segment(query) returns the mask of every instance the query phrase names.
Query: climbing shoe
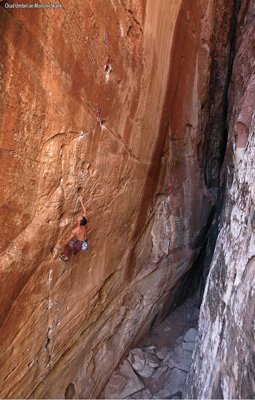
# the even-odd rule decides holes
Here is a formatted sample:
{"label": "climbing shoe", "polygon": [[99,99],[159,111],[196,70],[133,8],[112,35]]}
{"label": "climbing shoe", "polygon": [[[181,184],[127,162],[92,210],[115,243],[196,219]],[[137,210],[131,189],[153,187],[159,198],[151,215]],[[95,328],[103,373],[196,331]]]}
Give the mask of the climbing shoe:
{"label": "climbing shoe", "polygon": [[68,261],[68,257],[63,254],[62,253],[59,257],[60,259],[66,262]]}

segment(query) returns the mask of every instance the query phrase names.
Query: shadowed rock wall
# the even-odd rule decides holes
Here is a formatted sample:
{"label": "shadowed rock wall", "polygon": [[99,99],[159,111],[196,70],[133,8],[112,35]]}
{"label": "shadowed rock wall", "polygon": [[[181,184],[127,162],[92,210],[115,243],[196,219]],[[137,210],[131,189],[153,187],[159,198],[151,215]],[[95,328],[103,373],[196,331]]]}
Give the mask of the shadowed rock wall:
{"label": "shadowed rock wall", "polygon": [[199,322],[199,331],[193,364],[188,379],[186,397],[191,398],[254,398],[255,393],[254,362],[255,305],[254,307],[255,279],[255,214],[254,210],[255,194],[255,176],[254,172],[255,148],[255,122],[254,118],[255,110],[255,72],[254,65],[255,53],[254,38],[255,33],[254,24],[255,2],[247,0],[242,3],[238,18],[236,51],[228,96],[228,126],[229,132],[227,149],[222,174],[222,183],[224,190],[224,199],[223,208],[220,218],[220,229],[204,295]]}
{"label": "shadowed rock wall", "polygon": [[[101,0],[69,2],[62,0],[63,9],[20,10],[0,8],[1,62],[0,67],[1,101],[0,132],[1,154],[0,237],[1,241],[0,274],[3,289],[0,295],[1,336],[0,341],[0,397],[62,398],[71,391],[77,397],[97,397],[111,373],[130,346],[154,322],[163,317],[176,301],[175,295],[181,283],[181,277],[189,270],[201,246],[199,239],[215,199],[204,185],[202,162],[203,132],[207,120],[208,88],[211,71],[211,43],[218,1],[167,1]],[[78,195],[84,196],[88,209],[90,250],[87,254],[79,254],[65,266],[53,256],[52,250],[56,242],[70,231],[79,212]],[[220,22],[225,17],[230,3],[216,15]],[[228,38],[229,29],[223,26]]]}

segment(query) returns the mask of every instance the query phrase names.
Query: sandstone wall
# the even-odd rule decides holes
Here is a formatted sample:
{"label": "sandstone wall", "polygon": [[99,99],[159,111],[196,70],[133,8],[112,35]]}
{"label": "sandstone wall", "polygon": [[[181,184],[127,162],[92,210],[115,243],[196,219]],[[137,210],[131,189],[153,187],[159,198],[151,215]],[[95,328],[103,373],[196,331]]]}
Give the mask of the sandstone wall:
{"label": "sandstone wall", "polygon": [[254,1],[244,1],[241,6],[238,21],[236,52],[229,91],[228,125],[229,129],[228,144],[222,175],[224,192],[224,205],[220,220],[220,230],[209,275],[202,305],[199,323],[199,331],[194,360],[187,384],[187,398],[254,398],[255,392],[254,367],[254,356],[255,310],[254,306],[255,280],[255,215],[254,211],[255,193],[255,177],[254,170],[255,148],[255,122],[254,118],[255,108],[255,95],[254,86],[255,78],[254,59],[255,55],[254,38],[254,19],[255,5]]}
{"label": "sandstone wall", "polygon": [[[0,67],[1,100],[0,161],[2,171],[0,205],[1,238],[0,275],[3,289],[0,295],[1,336],[0,341],[0,397],[32,397],[63,398],[68,384],[73,382],[77,397],[94,397],[98,395],[115,367],[129,347],[148,327],[163,307],[160,317],[172,306],[181,277],[190,267],[199,250],[199,234],[205,225],[214,200],[203,184],[201,153],[206,116],[202,110],[208,102],[208,86],[211,62],[210,51],[217,5],[215,1],[169,1],[101,0],[69,2],[62,0],[63,9],[11,10],[0,7],[1,62]],[[52,251],[56,242],[70,231],[79,212],[78,195],[83,195],[88,208],[90,252],[75,256],[67,266],[55,258]],[[221,21],[225,10],[217,16]]]}

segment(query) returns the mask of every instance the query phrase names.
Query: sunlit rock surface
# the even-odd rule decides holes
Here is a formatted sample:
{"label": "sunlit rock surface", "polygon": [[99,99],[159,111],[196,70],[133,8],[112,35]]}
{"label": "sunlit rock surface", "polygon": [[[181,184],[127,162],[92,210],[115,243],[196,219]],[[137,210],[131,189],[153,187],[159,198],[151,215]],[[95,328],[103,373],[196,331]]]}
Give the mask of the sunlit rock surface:
{"label": "sunlit rock surface", "polygon": [[[201,234],[215,198],[203,184],[203,146],[209,107],[213,115],[220,112],[213,104],[221,104],[221,95],[208,97],[211,68],[211,44],[219,40],[221,52],[220,75],[224,83],[227,70],[232,2],[214,1],[163,0],[134,1],[78,0],[74,2],[62,1],[63,9],[6,9],[2,1],[0,9],[0,105],[1,184],[0,207],[1,238],[0,273],[2,288],[0,295],[0,398],[31,398],[95,397],[100,393],[111,373],[130,346],[146,331],[152,321],[162,318],[175,301],[182,277],[189,269],[199,251]],[[79,212],[78,195],[83,195],[88,208],[90,252],[75,256],[67,266],[53,256],[53,248],[59,239],[69,234]],[[218,152],[217,146],[207,154],[210,161]]]}
{"label": "sunlit rock surface", "polygon": [[228,114],[229,138],[225,162],[223,171],[225,198],[221,219],[221,227],[217,242],[204,296],[199,323],[199,330],[194,362],[188,380],[186,397],[191,398],[254,398],[255,394],[254,358],[255,316],[255,166],[255,93],[254,89],[255,75],[254,63],[255,55],[254,38],[255,32],[254,23],[255,1],[248,1],[243,3],[239,14],[236,53],[229,92],[229,107]]}

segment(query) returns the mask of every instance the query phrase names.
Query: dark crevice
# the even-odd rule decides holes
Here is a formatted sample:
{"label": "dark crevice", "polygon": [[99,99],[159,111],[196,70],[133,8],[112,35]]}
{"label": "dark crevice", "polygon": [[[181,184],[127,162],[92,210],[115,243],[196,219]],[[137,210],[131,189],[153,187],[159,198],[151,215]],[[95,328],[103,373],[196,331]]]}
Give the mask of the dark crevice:
{"label": "dark crevice", "polygon": [[159,317],[159,313],[157,313],[153,318],[150,325],[150,330],[152,330],[157,324]]}
{"label": "dark crevice", "polygon": [[[236,0],[232,2],[232,13],[228,29],[227,6],[223,18],[223,22],[219,22],[217,17],[215,24],[215,31],[212,39],[212,43],[211,60],[212,58],[208,99],[209,97],[210,101],[208,109],[209,115],[204,131],[204,138],[202,160],[202,166],[204,173],[204,179],[205,185],[209,188],[218,188],[220,184],[220,173],[226,150],[228,132],[227,125],[228,99],[228,90],[231,77],[236,44],[236,38],[237,20],[241,4],[240,0]],[[224,43],[224,37],[220,46],[218,45],[219,33],[218,31],[222,30],[223,25],[226,32],[229,28],[229,37],[228,41]],[[222,69],[226,71],[222,75]],[[230,50],[226,53],[228,46]]]}
{"label": "dark crevice", "polygon": [[104,68],[105,73],[111,73],[112,69],[110,65],[108,64],[107,63],[104,67]]}
{"label": "dark crevice", "polygon": [[[220,219],[225,193],[225,179],[220,177],[222,165],[224,160],[228,137],[227,121],[228,107],[228,91],[231,78],[234,58],[236,51],[236,37],[237,21],[240,8],[241,2],[238,0],[233,2],[233,10],[230,24],[228,61],[227,70],[225,76],[225,82],[222,82],[222,77],[220,87],[218,87],[217,77],[219,76],[221,65],[217,59],[220,55],[215,53],[215,49],[213,49],[212,54],[211,77],[210,81],[209,96],[210,101],[209,108],[210,109],[209,116],[204,132],[203,163],[204,177],[204,181],[208,189],[217,189],[217,199],[216,204],[212,207],[207,224],[203,232],[203,236],[201,239],[201,249],[192,267],[183,282],[184,288],[186,287],[186,298],[191,296],[198,290],[201,302],[203,295],[206,282],[213,256],[217,239],[221,224]],[[217,90],[223,90],[223,94],[221,102],[217,109],[214,109],[214,103],[217,99]],[[217,112],[221,108],[221,113]]]}
{"label": "dark crevice", "polygon": [[207,277],[210,267],[219,231],[219,220],[221,212],[223,200],[223,193],[224,192],[220,191],[218,197],[217,203],[212,209],[209,216],[204,235],[203,240],[201,244],[201,249],[192,267],[188,272],[184,281],[184,287],[186,287],[186,292],[184,298],[188,298],[192,296],[197,291],[199,296],[201,303],[203,295]]}
{"label": "dark crevice", "polygon": [[76,393],[75,386],[73,383],[70,383],[67,387],[65,391],[65,399],[74,399],[76,397]]}
{"label": "dark crevice", "polygon": [[[228,137],[227,123],[228,105],[228,90],[231,78],[234,58],[236,51],[236,36],[237,20],[240,8],[240,1],[233,1],[233,11],[230,23],[229,34],[229,53],[225,56],[228,61],[224,76],[220,76],[222,65],[222,55],[218,49],[213,48],[211,55],[212,59],[208,100],[207,111],[209,115],[207,122],[204,128],[204,138],[202,163],[202,167],[204,175],[204,181],[207,188],[217,193],[217,199],[208,217],[207,224],[201,231],[193,245],[195,252],[195,248],[200,249],[195,259],[191,268],[182,278],[182,282],[178,287],[175,294],[176,301],[171,311],[197,292],[198,297],[200,304],[202,300],[206,282],[213,256],[217,239],[221,224],[220,218],[225,195],[225,188],[226,184],[225,177],[220,177],[222,164],[223,165]],[[221,100],[216,109],[215,105],[220,96],[219,91],[221,92]],[[217,28],[214,36],[217,36]]]}
{"label": "dark crevice", "polygon": [[[227,121],[228,107],[228,91],[231,78],[234,58],[236,51],[236,38],[237,20],[240,8],[240,0],[232,0],[232,13],[228,12],[231,5],[225,6],[221,18],[216,19],[216,24],[213,39],[214,42],[220,41],[220,45],[217,49],[213,44],[211,55],[212,60],[207,104],[204,108],[203,112],[208,115],[207,121],[204,127],[203,132],[204,141],[202,159],[202,166],[204,182],[209,191],[217,195],[216,201],[211,210],[206,225],[201,231],[192,246],[194,253],[194,260],[191,267],[182,277],[171,290],[167,300],[166,305],[152,322],[152,326],[157,325],[170,313],[176,308],[196,293],[198,305],[201,304],[207,278],[214,252],[215,247],[221,224],[220,219],[225,193],[225,178],[220,176],[226,149],[228,137]],[[222,38],[219,36],[223,25],[227,36]],[[169,304],[173,304],[169,310]],[[230,49],[226,52],[226,48]]]}

